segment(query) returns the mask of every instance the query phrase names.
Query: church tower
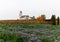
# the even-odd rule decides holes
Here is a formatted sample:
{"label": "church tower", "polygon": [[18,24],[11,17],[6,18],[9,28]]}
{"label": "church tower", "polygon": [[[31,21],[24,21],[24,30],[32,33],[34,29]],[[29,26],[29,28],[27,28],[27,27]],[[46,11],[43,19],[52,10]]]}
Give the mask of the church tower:
{"label": "church tower", "polygon": [[19,18],[22,16],[22,11],[20,11]]}

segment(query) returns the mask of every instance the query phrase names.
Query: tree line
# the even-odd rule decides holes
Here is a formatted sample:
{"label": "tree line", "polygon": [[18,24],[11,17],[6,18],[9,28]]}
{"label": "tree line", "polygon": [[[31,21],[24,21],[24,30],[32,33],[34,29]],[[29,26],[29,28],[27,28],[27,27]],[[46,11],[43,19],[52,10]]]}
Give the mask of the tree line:
{"label": "tree line", "polygon": [[[57,17],[54,15],[52,15],[50,21],[52,25],[59,25],[59,17],[55,18]],[[42,16],[37,17],[37,20],[41,23],[43,23],[46,19],[45,15],[40,15]],[[47,20],[48,20],[48,19],[47,18]]]}

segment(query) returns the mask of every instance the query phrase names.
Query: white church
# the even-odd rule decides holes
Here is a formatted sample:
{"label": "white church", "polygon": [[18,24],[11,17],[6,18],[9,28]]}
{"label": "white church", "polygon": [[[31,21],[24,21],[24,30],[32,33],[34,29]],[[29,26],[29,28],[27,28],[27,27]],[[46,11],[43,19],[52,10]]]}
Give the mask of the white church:
{"label": "white church", "polygon": [[20,20],[26,20],[31,19],[33,18],[28,15],[22,15],[22,11],[21,10],[19,15],[20,17],[19,16]]}

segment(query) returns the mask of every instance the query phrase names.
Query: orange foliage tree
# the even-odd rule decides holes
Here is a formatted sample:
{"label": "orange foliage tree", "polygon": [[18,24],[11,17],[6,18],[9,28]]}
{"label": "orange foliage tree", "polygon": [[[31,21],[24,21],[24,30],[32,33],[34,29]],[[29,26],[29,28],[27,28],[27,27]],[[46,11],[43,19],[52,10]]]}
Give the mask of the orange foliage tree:
{"label": "orange foliage tree", "polygon": [[43,21],[44,23],[44,17],[40,16],[38,17],[37,18],[38,22],[42,23]]}

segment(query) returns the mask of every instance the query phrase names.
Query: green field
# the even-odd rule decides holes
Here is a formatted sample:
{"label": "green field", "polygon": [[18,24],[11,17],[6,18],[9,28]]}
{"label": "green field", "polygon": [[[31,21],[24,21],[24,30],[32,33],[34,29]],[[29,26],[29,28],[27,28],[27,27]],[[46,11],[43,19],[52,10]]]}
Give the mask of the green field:
{"label": "green field", "polygon": [[41,24],[0,24],[0,42],[60,42],[60,25],[55,25]]}

